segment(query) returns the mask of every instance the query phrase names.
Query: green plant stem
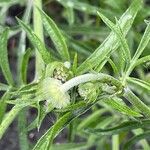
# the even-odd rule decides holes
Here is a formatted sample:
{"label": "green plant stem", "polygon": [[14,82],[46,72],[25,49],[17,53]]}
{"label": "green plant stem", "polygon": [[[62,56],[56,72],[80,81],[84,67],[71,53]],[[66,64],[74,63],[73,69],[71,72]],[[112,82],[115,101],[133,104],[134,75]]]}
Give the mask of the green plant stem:
{"label": "green plant stem", "polygon": [[130,89],[126,88],[125,91],[124,96],[132,105],[133,103],[133,107],[134,106],[140,110],[141,112],[142,113],[147,117],[149,118],[150,116],[150,108],[143,103]]}
{"label": "green plant stem", "polygon": [[[34,0],[33,3],[33,21],[34,31],[38,37],[43,43],[44,39],[43,32],[43,27],[42,22],[41,15],[37,8],[42,9],[42,0]],[[44,62],[39,52],[38,51],[37,49],[36,51],[36,57],[35,55],[36,60],[35,65],[36,63],[36,71],[35,80],[41,77],[42,75],[42,74],[44,67]]]}
{"label": "green plant stem", "polygon": [[27,126],[26,117],[26,113],[27,109],[25,108],[21,110],[18,116],[18,128],[19,138],[19,142],[20,150],[29,150],[29,146],[27,132]]}
{"label": "green plant stem", "polygon": [[113,135],[112,138],[112,150],[119,150],[119,135]]}
{"label": "green plant stem", "polygon": [[102,73],[94,74],[89,73],[87,74],[81,75],[74,78],[73,78],[62,85],[61,88],[66,92],[75,86],[76,86],[83,83],[91,81],[98,80],[102,82],[105,82],[113,85],[117,87],[116,88],[119,90],[117,91],[122,90],[122,84],[116,79],[108,75]]}
{"label": "green plant stem", "polygon": [[[69,125],[69,129],[68,133],[69,131],[68,138],[68,142],[73,142],[75,137],[74,134],[74,121],[72,121]],[[76,91],[75,93],[76,89],[74,87],[71,91],[72,103],[75,104],[76,98]]]}
{"label": "green plant stem", "polygon": [[[25,107],[23,110],[22,109],[18,115],[18,129],[19,141],[19,145],[21,150],[29,150],[29,146],[27,134],[27,130],[26,113],[27,109]],[[17,82],[18,86],[24,85],[23,84],[23,80],[21,74],[21,69],[23,61],[23,57],[25,53],[26,47],[26,32],[23,30],[22,30],[20,38],[19,46],[18,51],[18,55],[17,76],[18,81]],[[28,0],[26,2],[26,9],[23,17],[23,21],[26,23],[28,23],[30,19],[31,15],[32,5],[33,5],[32,1]]]}

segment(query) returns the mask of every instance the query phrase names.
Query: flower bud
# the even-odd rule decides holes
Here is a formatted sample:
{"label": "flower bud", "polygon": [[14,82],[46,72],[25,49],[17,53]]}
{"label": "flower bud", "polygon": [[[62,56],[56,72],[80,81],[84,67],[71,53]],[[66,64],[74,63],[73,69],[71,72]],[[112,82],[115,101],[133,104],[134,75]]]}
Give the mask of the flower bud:
{"label": "flower bud", "polygon": [[69,69],[70,65],[69,67],[69,62],[61,63],[63,62],[55,62],[48,64],[48,65],[46,69],[46,77],[51,77],[61,81],[63,83],[67,81],[70,77],[72,74],[70,70]]}
{"label": "flower bud", "polygon": [[84,97],[84,100],[95,101],[101,90],[100,89],[100,88],[97,83],[87,82],[88,83],[81,84],[78,86],[78,90],[79,94],[83,99]]}
{"label": "flower bud", "polygon": [[52,105],[55,108],[60,108],[58,109],[66,107],[70,102],[70,97],[68,93],[64,91],[61,87],[62,85],[61,81],[58,80],[53,78],[47,77],[49,78],[46,78],[39,83],[39,91],[38,93],[40,96],[42,98]]}

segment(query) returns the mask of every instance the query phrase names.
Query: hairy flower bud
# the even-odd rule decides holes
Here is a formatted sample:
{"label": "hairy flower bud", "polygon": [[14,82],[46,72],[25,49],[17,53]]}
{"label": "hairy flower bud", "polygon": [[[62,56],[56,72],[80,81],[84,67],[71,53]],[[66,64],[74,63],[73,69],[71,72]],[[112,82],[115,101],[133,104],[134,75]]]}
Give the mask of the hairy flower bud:
{"label": "hairy flower bud", "polygon": [[66,107],[70,102],[70,97],[68,93],[64,91],[61,87],[62,85],[61,81],[60,81],[56,79],[52,78],[48,77],[50,78],[45,78],[44,80],[40,82],[39,87],[39,93],[37,94],[41,94],[40,95],[43,99],[47,100],[47,102],[51,104],[54,108],[60,108],[58,109]]}
{"label": "hairy flower bud", "polygon": [[79,94],[83,99],[84,97],[84,100],[95,101],[97,97],[100,92],[100,88],[97,83],[88,82],[88,83],[81,84],[78,86],[78,90]]}

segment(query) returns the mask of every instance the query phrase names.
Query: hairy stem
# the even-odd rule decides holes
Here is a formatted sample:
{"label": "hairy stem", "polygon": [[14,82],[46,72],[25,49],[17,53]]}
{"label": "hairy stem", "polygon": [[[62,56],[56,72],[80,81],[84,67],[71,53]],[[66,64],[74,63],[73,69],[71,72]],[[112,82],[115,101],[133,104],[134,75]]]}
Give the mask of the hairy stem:
{"label": "hairy stem", "polygon": [[99,81],[108,83],[114,85],[119,89],[117,90],[121,90],[122,85],[121,84],[118,80],[108,75],[100,73],[96,74],[94,74],[88,73],[90,74],[86,74],[78,76],[74,78],[73,78],[62,85],[61,88],[66,92],[70,89],[74,87],[75,86],[79,85],[79,84],[91,81],[99,80]]}

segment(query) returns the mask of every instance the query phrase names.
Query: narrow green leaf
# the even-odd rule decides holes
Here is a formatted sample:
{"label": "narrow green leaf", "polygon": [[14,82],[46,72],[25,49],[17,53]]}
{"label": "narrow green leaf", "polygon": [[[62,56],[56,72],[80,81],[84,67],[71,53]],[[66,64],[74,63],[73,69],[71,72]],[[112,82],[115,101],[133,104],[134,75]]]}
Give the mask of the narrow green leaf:
{"label": "narrow green leaf", "polygon": [[54,21],[46,14],[42,11],[43,10],[38,9],[42,16],[43,22],[45,28],[52,40],[57,50],[61,56],[64,61],[70,61],[70,58],[67,46],[64,38],[61,32],[58,28]]}
{"label": "narrow green leaf", "polygon": [[149,140],[150,135],[150,131],[148,131],[142,134],[138,134],[140,135],[135,136],[132,138],[127,142],[126,142],[124,146],[124,150],[131,150],[131,146],[141,140],[144,139],[148,138]]}
{"label": "narrow green leaf", "polygon": [[149,21],[143,36],[137,49],[135,54],[134,55],[132,59],[129,67],[126,72],[124,79],[123,83],[124,82],[125,82],[126,79],[130,74],[134,68],[137,64],[137,61],[140,56],[146,47],[149,42],[150,38],[150,23]]}
{"label": "narrow green leaf", "polygon": [[[79,75],[80,74],[89,71],[89,69],[94,67],[101,63],[102,63],[105,58],[110,56],[111,52],[115,50],[119,47],[120,43],[116,37],[113,33],[112,31],[109,36],[106,39],[95,51],[92,55],[88,58],[79,66],[77,71]],[[122,16],[119,21],[119,23],[124,35],[126,35],[129,30],[130,29],[136,15],[140,8],[141,8],[142,2],[141,0],[134,0],[130,7],[127,10]]]}
{"label": "narrow green leaf", "polygon": [[125,90],[123,91],[125,91],[123,96],[135,107],[143,114],[147,117],[149,118],[150,116],[150,107],[148,106],[137,97],[129,88],[125,88]]}
{"label": "narrow green leaf", "polygon": [[87,148],[86,143],[82,142],[83,143],[74,143],[60,144],[56,144],[52,146],[51,150],[77,150],[86,149]]}
{"label": "narrow green leaf", "polygon": [[13,80],[9,65],[8,56],[7,47],[8,29],[7,27],[2,33],[0,36],[0,40],[1,38],[0,43],[0,65],[2,69],[3,75],[4,73],[5,78],[7,81],[9,85],[14,85],[14,80]]}
{"label": "narrow green leaf", "polygon": [[27,74],[28,62],[30,57],[32,53],[32,50],[31,49],[27,49],[25,52],[25,53],[22,60],[21,69],[21,78],[24,84],[25,83],[26,85],[27,81]]}
{"label": "narrow green leaf", "polygon": [[2,121],[0,125],[0,140],[8,127],[12,122],[22,108],[22,106],[14,106],[10,111],[10,113],[9,111],[7,115],[6,113],[6,115]]}
{"label": "narrow green leaf", "polygon": [[150,60],[150,55],[146,55],[148,56],[145,56],[141,58],[140,58],[135,62],[134,67],[135,67],[143,63],[149,62]]}
{"label": "narrow green leaf", "polygon": [[76,70],[78,65],[78,57],[77,53],[75,53],[73,62],[72,69],[73,73],[76,74]]}
{"label": "narrow green leaf", "polygon": [[113,70],[115,75],[119,75],[119,72],[117,67],[115,63],[109,58],[108,57],[108,61],[111,66]]}
{"label": "narrow green leaf", "polygon": [[91,54],[90,50],[92,49],[90,48],[86,45],[83,43],[79,42],[68,36],[66,36],[68,43],[70,47],[70,48],[74,50],[80,54],[87,56],[89,56]]}
{"label": "narrow green leaf", "polygon": [[129,121],[122,123],[119,125],[111,128],[105,129],[87,129],[87,132],[94,134],[101,135],[111,135],[118,134],[124,132],[130,131],[134,129],[141,128],[149,127],[150,123],[150,120],[143,120],[141,121]]}
{"label": "narrow green leaf", "polygon": [[34,150],[41,150],[45,149],[48,150],[52,145],[53,140],[58,133],[67,125],[73,120],[77,117],[85,112],[90,109],[90,108],[93,104],[92,105],[84,106],[82,109],[80,108],[71,112],[68,112],[61,117],[46,133],[41,137],[33,149]]}
{"label": "narrow green leaf", "polygon": [[[86,36],[87,41],[88,39],[93,39],[97,40],[101,42],[102,41],[107,37],[110,32],[108,28],[100,26],[101,27],[87,25],[83,24],[82,25],[74,24],[76,25],[68,26],[64,26],[66,25],[61,26],[61,28],[64,32],[72,37],[73,36],[77,35],[81,35]],[[70,41],[74,41],[76,40],[72,40]],[[82,44],[81,41],[80,43]],[[69,42],[68,43],[69,45]]]}
{"label": "narrow green leaf", "polygon": [[69,24],[70,25],[74,24],[75,20],[75,14],[73,8],[69,7],[66,7],[67,20]]}
{"label": "narrow green leaf", "polygon": [[3,96],[1,97],[0,102],[0,125],[2,121],[5,114],[6,109],[7,105],[6,101],[9,99],[9,95],[10,93],[9,92],[5,92]]}
{"label": "narrow green leaf", "polygon": [[117,98],[113,98],[108,100],[104,100],[105,103],[109,106],[124,114],[131,116],[138,117],[143,116],[141,114],[133,110],[129,107],[126,105],[125,104],[122,100],[122,99],[115,97]]}
{"label": "narrow green leaf", "polygon": [[86,118],[82,120],[80,124],[78,125],[77,129],[78,131],[88,127],[89,125],[90,124],[99,118],[106,110],[102,109],[101,109],[99,110],[98,110],[94,112]]}
{"label": "narrow green leaf", "polygon": [[62,109],[58,109],[54,110],[55,112],[62,113],[72,111],[85,106],[86,104],[86,102],[84,101],[80,101],[74,104],[69,105]]}
{"label": "narrow green leaf", "polygon": [[[110,125],[111,124],[115,121],[116,121],[116,118],[111,116],[109,117],[105,117],[105,119],[101,120],[103,121],[97,122],[97,124],[95,128],[98,129],[100,128],[103,129]],[[97,143],[97,136],[94,134],[90,134],[89,138],[88,139],[88,145],[90,146],[94,144],[95,146]],[[99,136],[100,138],[102,137],[100,136]]]}
{"label": "narrow green leaf", "polygon": [[134,55],[133,59],[131,60],[134,61],[135,64],[135,62],[140,56],[146,47],[149,42],[150,38],[150,23],[149,21],[143,36],[137,49],[135,54]]}
{"label": "narrow green leaf", "polygon": [[7,91],[9,88],[9,86],[5,84],[1,83],[0,84],[0,91]]}
{"label": "narrow green leaf", "polygon": [[56,0],[65,7],[67,6],[68,7],[74,8],[81,11],[86,12],[90,14],[98,15],[97,14],[96,12],[100,9],[97,7],[93,6],[86,3],[80,2],[77,0],[73,1],[67,0]]}
{"label": "narrow green leaf", "polygon": [[98,14],[108,27],[110,27],[112,31],[116,34],[117,37],[120,42],[120,47],[121,45],[124,54],[124,58],[121,59],[125,59],[126,60],[124,61],[129,63],[131,59],[130,51],[126,40],[122,30],[118,21],[116,19],[116,25],[113,23],[100,12],[98,12]]}
{"label": "narrow green leaf", "polygon": [[40,127],[44,118],[45,118],[45,116],[53,110],[53,107],[50,105],[46,107],[47,106],[43,105],[35,104],[35,106],[38,110],[38,115],[33,122],[31,122],[27,128],[28,131],[32,130],[37,127],[39,131],[39,129]]}
{"label": "narrow green leaf", "polygon": [[150,93],[150,83],[146,82],[146,81],[135,78],[131,77],[129,77],[128,76],[127,81],[133,84],[136,84],[149,91]]}
{"label": "narrow green leaf", "polygon": [[65,124],[67,123],[69,118],[70,118],[71,114],[69,111],[68,113],[67,113],[62,117],[48,130],[47,131],[40,139],[37,143],[33,149],[34,150],[42,150],[42,148],[45,148],[47,150],[49,149],[51,144],[52,144],[53,138],[63,129]]}
{"label": "narrow green leaf", "polygon": [[[141,139],[143,140],[139,141],[139,143],[143,148],[143,150],[149,150],[150,148],[148,141],[145,139]],[[133,132],[135,136],[141,134],[143,134],[145,131],[143,129],[139,128],[140,129],[136,129],[131,132]]]}
{"label": "narrow green leaf", "polygon": [[17,18],[18,21],[20,25],[26,32],[28,37],[35,48],[37,48],[43,59],[43,60],[46,64],[50,63],[51,59],[50,53],[49,53],[45,47],[45,46],[42,42],[33,31],[30,27],[25,24],[24,22]]}

